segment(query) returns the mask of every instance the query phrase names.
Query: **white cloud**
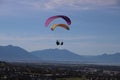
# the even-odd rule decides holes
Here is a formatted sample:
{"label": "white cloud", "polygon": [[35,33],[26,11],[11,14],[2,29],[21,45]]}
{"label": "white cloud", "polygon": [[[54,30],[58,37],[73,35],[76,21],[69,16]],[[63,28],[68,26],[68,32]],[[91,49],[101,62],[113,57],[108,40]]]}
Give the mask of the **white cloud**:
{"label": "white cloud", "polygon": [[116,9],[116,10],[120,9],[119,6],[119,1],[117,0],[0,0],[0,15],[9,15],[22,14],[20,15],[31,13],[38,13],[44,10],[49,11],[58,11],[58,12],[63,10],[64,11],[69,11],[73,10],[75,11],[86,10],[90,10],[102,8],[103,10],[103,8]]}
{"label": "white cloud", "polygon": [[46,4],[45,2],[45,7],[48,9],[62,8],[63,6],[65,8],[66,7],[70,9],[88,9],[98,7],[106,7],[114,5],[117,5],[118,0],[49,0]]}
{"label": "white cloud", "polygon": [[119,1],[117,0],[45,0],[47,1],[43,0],[2,0],[1,2],[4,9],[6,5],[6,8],[16,8],[20,9],[18,8],[27,9],[29,8],[41,10],[42,9],[48,9],[46,10],[51,9],[59,9],[57,8],[61,9],[65,8],[72,9],[88,9],[98,7],[106,7],[110,6],[117,5]]}
{"label": "white cloud", "polygon": [[87,40],[94,39],[98,39],[98,37],[96,36],[73,36],[75,37],[71,36],[66,36],[68,37],[64,36],[59,36],[59,37],[51,35],[46,35],[32,36],[16,36],[4,35],[0,35],[0,41],[25,41],[23,42],[30,41],[49,41],[47,40],[51,41],[49,40],[53,41],[51,40],[56,40],[60,38],[60,39],[70,41],[74,41]]}

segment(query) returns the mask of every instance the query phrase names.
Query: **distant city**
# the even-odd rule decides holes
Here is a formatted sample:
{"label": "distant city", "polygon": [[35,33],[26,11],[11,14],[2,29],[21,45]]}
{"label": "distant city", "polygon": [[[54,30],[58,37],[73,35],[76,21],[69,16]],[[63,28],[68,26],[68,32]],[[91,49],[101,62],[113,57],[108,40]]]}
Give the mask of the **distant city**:
{"label": "distant city", "polygon": [[120,66],[115,66],[99,65],[95,65],[79,64],[61,64],[53,63],[55,64],[51,63],[52,64],[48,63],[42,63],[44,64],[36,63],[16,63],[0,62],[0,80],[119,80],[120,78]]}

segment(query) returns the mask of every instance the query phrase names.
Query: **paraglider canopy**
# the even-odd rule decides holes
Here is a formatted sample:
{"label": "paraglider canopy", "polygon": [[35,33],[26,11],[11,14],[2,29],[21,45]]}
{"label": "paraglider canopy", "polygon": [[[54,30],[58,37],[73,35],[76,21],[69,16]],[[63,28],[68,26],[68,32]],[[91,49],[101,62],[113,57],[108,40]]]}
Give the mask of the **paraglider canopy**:
{"label": "paraglider canopy", "polygon": [[57,15],[55,16],[50,17],[46,20],[45,24],[46,28],[54,19],[59,18],[61,18],[65,20],[69,26],[71,23],[70,17],[69,19],[67,16],[63,15]]}

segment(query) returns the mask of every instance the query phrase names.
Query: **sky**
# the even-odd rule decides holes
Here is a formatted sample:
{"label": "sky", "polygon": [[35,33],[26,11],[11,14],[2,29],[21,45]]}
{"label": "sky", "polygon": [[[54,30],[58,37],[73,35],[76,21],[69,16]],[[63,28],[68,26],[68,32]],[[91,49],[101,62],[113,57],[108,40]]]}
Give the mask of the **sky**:
{"label": "sky", "polygon": [[[120,52],[120,0],[0,0],[0,46],[4,46],[9,45],[19,46],[29,51],[41,50],[46,49],[52,49],[57,48],[62,49],[66,49],[78,54],[83,55],[97,55],[106,53],[108,54],[112,54],[118,52]],[[72,23],[69,27],[70,27],[70,30],[68,31],[62,28],[56,28],[55,31],[51,31],[50,28],[53,24],[57,23],[61,23],[66,24],[64,20],[60,18],[55,20],[50,23],[48,27],[45,27],[45,21],[50,17],[55,15],[63,15],[67,16],[71,19]],[[58,40],[65,42],[63,46],[56,46],[55,42]]]}

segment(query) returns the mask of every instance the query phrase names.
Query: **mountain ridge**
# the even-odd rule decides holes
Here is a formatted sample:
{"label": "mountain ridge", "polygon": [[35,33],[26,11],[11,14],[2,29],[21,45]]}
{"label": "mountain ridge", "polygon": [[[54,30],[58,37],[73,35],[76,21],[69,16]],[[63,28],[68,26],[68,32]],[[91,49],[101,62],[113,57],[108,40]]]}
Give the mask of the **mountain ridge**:
{"label": "mountain ridge", "polygon": [[[31,53],[37,56],[38,56],[43,59],[46,60],[45,58],[47,57],[47,60],[51,60],[56,61],[54,60],[61,61],[59,60],[66,61],[78,61],[80,57],[81,59],[82,57],[82,56],[74,53],[65,49],[60,49],[54,48],[56,49],[47,49],[35,51],[32,51]],[[72,57],[71,58],[71,56],[72,56]]]}
{"label": "mountain ridge", "polygon": [[5,61],[3,60],[8,61],[27,61],[34,60],[32,61],[37,60],[37,57],[31,54],[29,54],[31,53],[22,48],[17,46],[9,45],[7,46],[0,46],[0,60],[1,60]]}
{"label": "mountain ridge", "polygon": [[11,45],[7,45],[9,46],[0,46],[0,60],[5,61],[21,61],[25,62],[23,61],[27,62],[25,61],[34,62],[39,62],[44,61],[42,62],[47,61],[45,62],[49,61],[47,62],[51,61],[55,62],[59,61],[58,62],[60,61],[65,62],[76,62],[80,63],[78,62],[87,63],[113,63],[120,64],[119,61],[120,63],[120,54],[119,52],[114,54],[105,54],[90,56],[84,55],[80,55],[65,49],[60,49],[56,48],[54,49],[50,49],[38,50],[29,52],[26,50],[20,47]]}

